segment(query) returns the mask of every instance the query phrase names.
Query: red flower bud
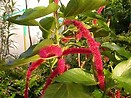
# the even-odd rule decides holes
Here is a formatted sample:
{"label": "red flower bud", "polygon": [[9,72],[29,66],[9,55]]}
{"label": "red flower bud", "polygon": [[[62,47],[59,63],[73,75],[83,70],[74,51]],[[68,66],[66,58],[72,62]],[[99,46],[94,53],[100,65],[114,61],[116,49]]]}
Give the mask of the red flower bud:
{"label": "red flower bud", "polygon": [[98,9],[97,13],[100,14],[101,14],[101,13],[105,7],[106,6],[102,6]]}
{"label": "red flower bud", "polygon": [[97,19],[95,19],[91,22],[95,25],[97,24]]}
{"label": "red flower bud", "polygon": [[120,98],[121,97],[120,90],[118,90],[115,92],[115,96],[117,97],[114,98]]}
{"label": "red flower bud", "polygon": [[59,74],[63,74],[65,71],[66,70],[65,61],[64,59],[60,58],[58,61],[57,69]]}

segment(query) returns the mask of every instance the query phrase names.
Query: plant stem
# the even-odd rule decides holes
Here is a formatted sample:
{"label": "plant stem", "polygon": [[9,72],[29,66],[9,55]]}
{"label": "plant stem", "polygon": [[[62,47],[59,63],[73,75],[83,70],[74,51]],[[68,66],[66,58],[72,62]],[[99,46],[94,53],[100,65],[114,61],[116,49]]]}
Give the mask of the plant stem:
{"label": "plant stem", "polygon": [[81,64],[80,53],[78,53],[78,66],[81,67]]}
{"label": "plant stem", "polygon": [[56,38],[56,42],[59,46],[59,37],[58,24],[58,17],[57,13],[58,15],[57,11],[55,12],[54,12],[55,24],[56,22],[55,28],[55,32],[56,36],[55,34]]}
{"label": "plant stem", "polygon": [[[32,46],[32,41],[30,31],[30,27],[28,25],[28,33],[30,42],[30,46]],[[27,0],[25,0],[25,3],[26,8],[27,10],[28,6]]]}
{"label": "plant stem", "polygon": [[[58,19],[58,12],[56,11],[54,12],[55,24],[55,32],[56,42],[59,46],[59,33],[58,28],[59,24]],[[54,0],[54,1],[57,5],[59,1],[56,1]]]}

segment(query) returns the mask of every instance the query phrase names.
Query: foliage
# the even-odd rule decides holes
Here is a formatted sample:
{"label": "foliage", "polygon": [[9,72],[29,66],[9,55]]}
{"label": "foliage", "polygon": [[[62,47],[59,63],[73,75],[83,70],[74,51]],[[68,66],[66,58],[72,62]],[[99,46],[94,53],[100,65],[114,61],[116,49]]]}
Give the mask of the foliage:
{"label": "foliage", "polygon": [[[40,96],[40,98],[89,98],[112,98],[129,97],[131,93],[130,86],[131,79],[130,75],[131,71],[131,51],[119,43],[114,41],[122,38],[120,37],[125,37],[124,35],[116,35],[112,29],[113,25],[111,23],[111,29],[105,19],[100,15],[102,10],[107,6],[106,11],[110,3],[106,2],[106,0],[70,0],[65,8],[61,1],[59,6],[58,3],[59,0],[49,0],[49,4],[46,8],[42,6],[28,9],[21,15],[10,17],[6,20],[21,25],[27,25],[29,26],[34,25],[39,27],[43,34],[43,40],[39,43],[28,48],[28,50],[21,54],[19,58],[11,62],[5,62],[0,64],[1,74],[7,72],[7,74],[4,74],[4,77],[9,77],[7,81],[2,79],[1,83],[1,87],[5,87],[3,84],[7,84],[6,86],[12,87],[9,90],[11,94],[8,93],[8,89],[4,94],[8,96],[17,97],[22,97],[24,93],[25,98],[31,97],[31,98]],[[13,73],[17,71],[16,73],[20,73],[19,78],[17,74],[14,81],[14,77],[8,76],[9,72]],[[13,83],[11,86],[9,83],[10,79],[12,79]],[[52,14],[50,13],[54,13],[50,17],[46,17],[46,15]],[[41,21],[36,21],[36,19],[42,17]],[[131,41],[123,39],[130,44]],[[62,23],[59,22],[61,18],[63,19]],[[18,92],[19,87],[22,93]],[[116,2],[112,0],[112,5]],[[15,86],[17,92],[14,93]],[[26,68],[23,68],[25,64]],[[16,80],[20,78],[22,80]],[[24,70],[27,69],[27,72]],[[44,87],[41,86],[44,84]],[[35,71],[33,70],[38,69]],[[0,95],[3,96],[3,94]]]}
{"label": "foliage", "polygon": [[103,14],[106,18],[107,16],[107,20],[110,20],[110,28],[112,28],[112,29],[116,34],[127,33],[130,28],[130,24],[131,20],[130,17],[131,19],[131,1],[129,0],[110,0],[113,1],[109,3],[106,8]]}
{"label": "foliage", "polygon": [[15,34],[10,32],[10,31],[13,27],[13,24],[10,22],[6,20],[7,15],[14,12],[15,11],[14,4],[15,6],[15,2],[8,0],[7,1],[3,0],[1,2],[0,0],[0,4],[3,6],[0,6],[0,12],[1,10],[0,15],[1,13],[0,20],[0,60],[1,62],[5,60],[8,60],[8,58],[13,58],[14,60],[15,56],[14,55],[10,53],[10,48],[14,48],[16,46],[11,45],[13,46],[10,45],[14,42],[9,38],[13,35]]}

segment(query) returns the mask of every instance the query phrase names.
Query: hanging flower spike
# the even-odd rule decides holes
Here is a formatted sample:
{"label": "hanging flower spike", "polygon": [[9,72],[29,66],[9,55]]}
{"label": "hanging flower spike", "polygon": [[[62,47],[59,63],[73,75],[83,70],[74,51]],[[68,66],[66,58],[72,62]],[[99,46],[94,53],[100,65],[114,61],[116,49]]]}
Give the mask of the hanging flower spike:
{"label": "hanging flower spike", "polygon": [[88,48],[70,48],[66,50],[64,50],[62,55],[75,54],[77,53],[84,54],[88,55],[92,53],[91,52]]}
{"label": "hanging flower spike", "polygon": [[105,89],[104,75],[103,72],[103,65],[101,55],[98,48],[99,48],[98,45],[98,44],[94,39],[93,37],[92,39],[92,37],[89,30],[87,28],[86,29],[82,23],[76,20],[67,20],[63,23],[70,23],[77,27],[77,30],[78,28],[79,32],[82,32],[83,37],[87,39],[87,41],[89,44],[89,48],[92,53],[94,57],[95,68],[96,72],[97,80],[98,80],[100,89],[103,90]]}
{"label": "hanging flower spike", "polygon": [[58,46],[54,45],[50,45],[52,46],[49,46],[42,48],[39,52],[40,57],[43,58],[48,58],[53,56],[57,56],[58,57],[62,55],[62,49]]}
{"label": "hanging flower spike", "polygon": [[60,75],[64,73],[64,72],[68,70],[67,65],[65,65],[65,60],[61,58],[58,60],[58,62],[57,66],[54,70],[49,76],[42,91],[41,90],[41,94],[40,98],[43,98],[44,95],[46,90],[51,83],[54,78],[59,74]]}
{"label": "hanging flower spike", "polygon": [[49,76],[46,81],[45,85],[42,90],[41,93],[41,94],[40,98],[43,98],[44,95],[46,90],[51,83],[54,78],[58,75],[58,71],[56,67],[51,74]]}
{"label": "hanging flower spike", "polygon": [[51,73],[47,79],[44,87],[43,88],[42,92],[41,90],[41,94],[40,98],[43,98],[44,95],[46,90],[51,83],[54,78],[58,75],[58,71],[56,67],[53,71],[52,73],[51,71]]}
{"label": "hanging flower spike", "polygon": [[28,92],[29,82],[32,71],[36,69],[37,67],[41,65],[41,63],[45,60],[42,59],[37,60],[36,62],[34,62],[30,65],[26,74],[26,85],[24,93],[24,98],[28,98]]}
{"label": "hanging flower spike", "polygon": [[94,56],[94,61],[97,74],[96,75],[99,82],[99,86],[101,90],[104,90],[105,88],[104,76],[103,71],[103,65],[101,55],[99,49],[99,45],[101,45],[97,43],[94,39],[93,37],[92,39],[92,37],[89,30],[87,29],[88,30],[84,30],[83,33],[84,37],[86,38],[88,43],[89,43],[89,47],[92,52],[92,53]]}
{"label": "hanging flower spike", "polygon": [[[40,98],[43,98],[44,95],[46,90],[51,83],[54,78],[59,74],[62,74],[66,69],[65,63],[64,59],[59,59],[58,61],[58,65],[54,70],[49,76],[45,84],[45,87],[44,85],[42,92],[41,90],[41,94]],[[62,56],[62,49],[58,46],[54,45],[50,45],[52,46],[49,46],[42,48],[39,52],[40,57],[45,58],[46,58],[50,57],[55,56],[59,57]]]}

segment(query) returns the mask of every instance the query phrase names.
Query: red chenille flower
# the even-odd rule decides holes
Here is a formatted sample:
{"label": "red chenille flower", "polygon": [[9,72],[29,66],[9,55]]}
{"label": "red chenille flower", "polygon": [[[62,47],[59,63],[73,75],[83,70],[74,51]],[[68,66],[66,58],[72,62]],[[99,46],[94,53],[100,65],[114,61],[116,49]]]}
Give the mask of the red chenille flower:
{"label": "red chenille flower", "polygon": [[24,94],[24,98],[28,98],[28,93],[29,81],[32,71],[36,69],[37,67],[41,65],[41,63],[45,60],[42,59],[37,60],[36,62],[34,62],[30,65],[26,74],[26,86]]}
{"label": "red chenille flower", "polygon": [[40,57],[45,58],[52,57],[53,56],[57,56],[58,57],[62,55],[62,50],[59,46],[53,45],[45,47],[41,49],[40,49],[39,53]]}
{"label": "red chenille flower", "polygon": [[46,90],[51,83],[54,78],[58,75],[63,74],[67,69],[67,65],[65,65],[65,60],[61,58],[58,60],[57,66],[53,71],[52,73],[51,71],[51,73],[47,79],[47,80],[44,87],[43,88],[42,92],[41,90],[41,94],[40,98],[43,98],[44,95]]}
{"label": "red chenille flower", "polygon": [[74,54],[78,53],[82,54],[86,54],[87,55],[91,54],[91,51],[87,48],[71,48],[67,49],[63,51],[63,55]]}
{"label": "red chenille flower", "polygon": [[[70,24],[68,23],[74,24],[72,25],[76,26],[80,33],[81,32],[83,33],[79,35],[83,35],[81,36],[87,39],[87,43],[89,44],[89,48],[92,53],[94,57],[95,68],[96,72],[97,80],[98,80],[100,89],[103,90],[105,89],[104,75],[103,72],[103,65],[101,55],[99,50],[99,46],[97,42],[95,40],[90,33],[90,31],[85,27],[84,26],[80,21],[74,20],[65,20],[69,22],[64,22],[69,24],[68,25]],[[102,8],[98,11],[100,12]]]}
{"label": "red chenille flower", "polygon": [[102,6],[98,9],[97,13],[100,14],[101,14],[101,13],[105,7],[106,6]]}
{"label": "red chenille flower", "polygon": [[51,71],[51,73],[47,79],[44,87],[43,88],[42,92],[41,90],[41,94],[40,98],[43,98],[44,95],[46,90],[51,83],[54,78],[58,75],[58,71],[56,67],[53,71],[52,73]]}

